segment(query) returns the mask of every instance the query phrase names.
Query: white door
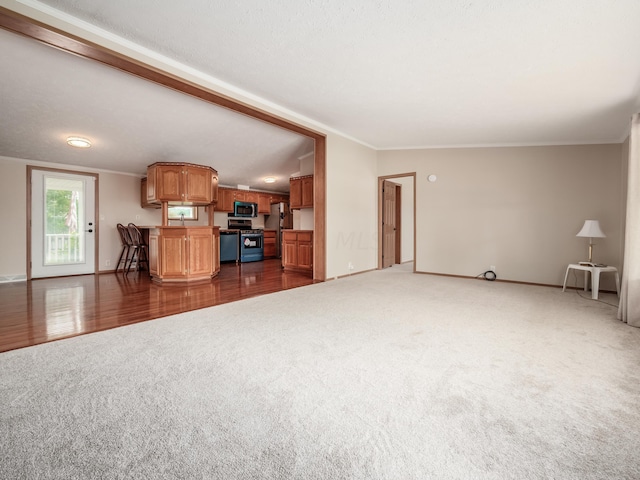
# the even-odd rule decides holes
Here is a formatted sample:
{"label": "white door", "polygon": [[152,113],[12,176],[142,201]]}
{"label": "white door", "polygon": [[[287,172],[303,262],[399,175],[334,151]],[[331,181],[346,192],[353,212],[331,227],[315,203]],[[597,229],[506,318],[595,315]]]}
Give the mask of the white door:
{"label": "white door", "polygon": [[36,278],[95,273],[95,240],[96,236],[95,211],[95,185],[96,177],[52,171],[31,169],[31,277]]}

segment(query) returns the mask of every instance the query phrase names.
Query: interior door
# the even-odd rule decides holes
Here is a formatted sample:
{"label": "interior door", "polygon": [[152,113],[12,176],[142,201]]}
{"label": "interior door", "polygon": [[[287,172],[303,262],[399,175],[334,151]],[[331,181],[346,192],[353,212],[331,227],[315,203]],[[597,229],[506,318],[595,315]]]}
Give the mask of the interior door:
{"label": "interior door", "polygon": [[96,176],[76,174],[50,170],[31,169],[31,213],[30,238],[31,278],[36,278],[95,273],[96,243],[95,202]]}
{"label": "interior door", "polygon": [[396,254],[396,191],[397,184],[384,179],[383,186],[383,208],[382,225],[383,233],[382,244],[383,250],[382,267],[384,268],[394,265]]}

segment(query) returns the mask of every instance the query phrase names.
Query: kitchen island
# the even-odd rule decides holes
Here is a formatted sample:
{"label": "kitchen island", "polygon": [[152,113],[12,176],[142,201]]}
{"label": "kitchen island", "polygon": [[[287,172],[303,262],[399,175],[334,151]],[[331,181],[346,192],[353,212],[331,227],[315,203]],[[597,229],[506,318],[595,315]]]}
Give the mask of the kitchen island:
{"label": "kitchen island", "polygon": [[220,233],[219,227],[211,226],[157,226],[149,229],[149,268],[152,280],[157,283],[174,282],[187,282],[210,281],[213,276],[217,275],[220,269],[219,255]]}

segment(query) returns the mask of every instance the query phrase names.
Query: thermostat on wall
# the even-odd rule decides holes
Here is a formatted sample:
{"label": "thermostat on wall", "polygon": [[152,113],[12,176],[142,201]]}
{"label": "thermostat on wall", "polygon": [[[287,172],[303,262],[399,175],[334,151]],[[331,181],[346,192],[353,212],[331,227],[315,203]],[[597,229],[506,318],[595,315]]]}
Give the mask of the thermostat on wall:
{"label": "thermostat on wall", "polygon": [[428,176],[427,179],[430,182],[435,182],[437,180],[437,176],[433,174],[432,174]]}

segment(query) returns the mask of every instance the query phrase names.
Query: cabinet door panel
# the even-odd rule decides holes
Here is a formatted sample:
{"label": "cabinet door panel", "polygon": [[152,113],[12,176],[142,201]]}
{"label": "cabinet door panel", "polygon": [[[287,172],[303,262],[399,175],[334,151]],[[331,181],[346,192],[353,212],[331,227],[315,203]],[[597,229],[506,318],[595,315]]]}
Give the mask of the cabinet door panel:
{"label": "cabinet door panel", "polygon": [[218,201],[218,188],[219,178],[217,174],[218,173],[213,173],[212,176],[211,186],[212,190],[211,197],[211,202],[214,203]]}
{"label": "cabinet door panel", "polygon": [[290,209],[299,209],[302,205],[302,184],[300,180],[301,179],[293,178],[290,181]]}
{"label": "cabinet door panel", "polygon": [[214,233],[212,245],[213,272],[217,274],[220,270],[220,236],[219,231],[215,231]]}
{"label": "cabinet door panel", "polygon": [[233,212],[233,208],[234,198],[235,191],[231,189],[221,188],[218,193],[219,197],[218,206],[216,207],[216,211],[227,212]]}
{"label": "cabinet door panel", "polygon": [[213,271],[213,263],[212,258],[213,253],[212,244],[212,236],[209,234],[192,234],[189,238],[189,275],[211,274]]}
{"label": "cabinet door panel", "polygon": [[256,192],[245,192],[245,201],[247,202],[258,203],[259,198],[259,194]]}
{"label": "cabinet door panel", "polygon": [[312,244],[305,242],[300,242],[298,245],[298,267],[311,269],[313,264],[312,263],[313,256],[312,253]]}
{"label": "cabinet door panel", "polygon": [[212,182],[211,171],[207,169],[188,167],[185,169],[186,175],[186,194],[183,201],[199,203],[210,203],[212,191]]}
{"label": "cabinet door panel", "polygon": [[158,264],[159,244],[157,235],[150,235],[148,244],[149,250],[149,271],[151,275],[158,275]]}
{"label": "cabinet door panel", "polygon": [[164,201],[182,201],[182,193],[181,188],[183,176],[183,166],[164,166],[156,169],[157,180],[156,184],[157,194],[157,198],[161,199]]}
{"label": "cabinet door panel", "polygon": [[296,241],[283,241],[283,253],[282,257],[283,261],[283,265],[285,268],[290,267],[296,267],[298,262],[297,256],[298,250]]}
{"label": "cabinet door panel", "polygon": [[270,214],[271,212],[270,208],[272,197],[270,194],[259,194],[258,197],[258,213]]}
{"label": "cabinet door panel", "polygon": [[314,203],[313,182],[313,177],[304,177],[301,181],[302,184],[301,189],[301,200],[303,208],[312,208]]}
{"label": "cabinet door panel", "polygon": [[186,255],[185,242],[186,240],[184,236],[169,236],[163,235],[161,238],[161,250],[160,273],[163,276],[183,276],[186,272]]}
{"label": "cabinet door panel", "polygon": [[141,179],[141,208],[153,208],[157,209],[161,208],[160,202],[153,203],[149,203],[148,184],[147,177]]}

